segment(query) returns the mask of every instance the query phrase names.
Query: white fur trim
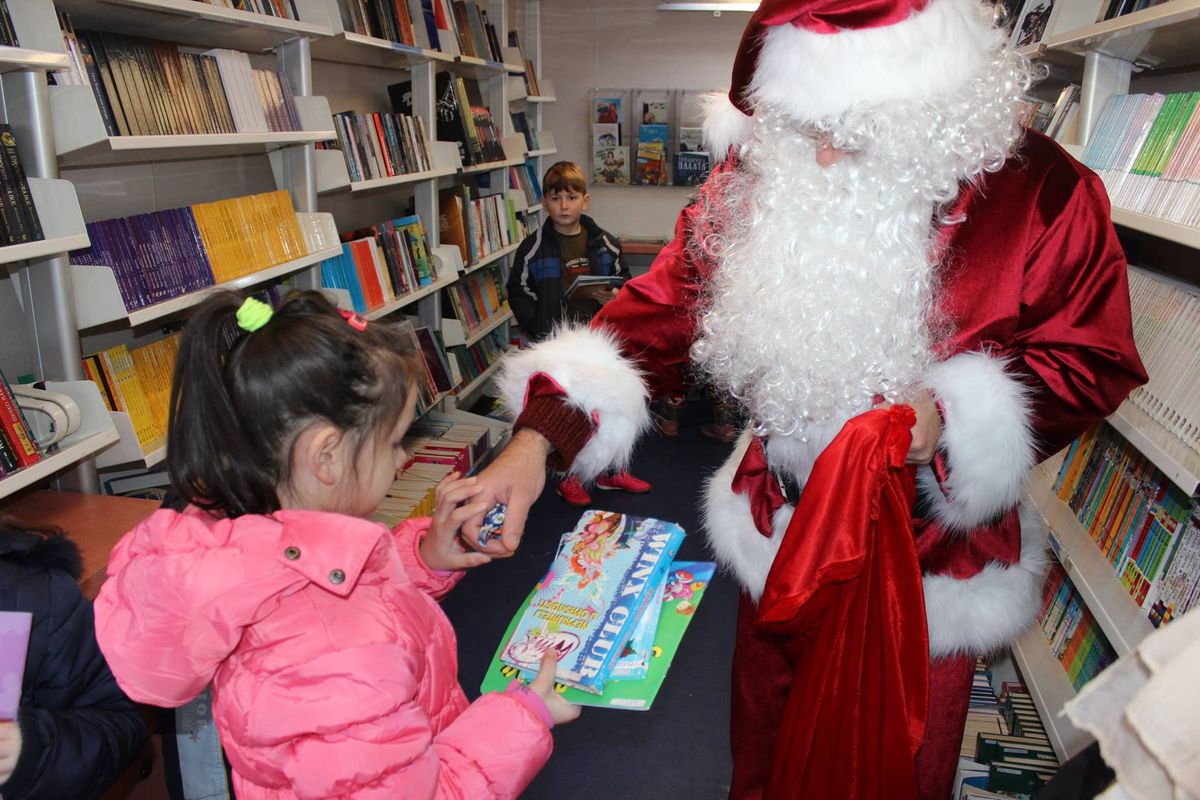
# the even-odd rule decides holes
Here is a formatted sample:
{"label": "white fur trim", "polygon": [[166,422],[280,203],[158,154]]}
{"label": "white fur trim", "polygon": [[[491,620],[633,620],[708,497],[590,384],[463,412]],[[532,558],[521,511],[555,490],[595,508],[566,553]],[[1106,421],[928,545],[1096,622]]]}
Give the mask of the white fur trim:
{"label": "white fur trim", "polygon": [[731,572],[756,603],[761,595],[770,569],[792,515],[793,507],[787,503],[778,509],[773,520],[774,535],[770,538],[764,537],[755,527],[748,498],[731,490],[731,482],[752,438],[750,432],[745,432],[727,461],[708,479],[704,499],[704,526],[710,547],[720,564]]}
{"label": "white fur trim", "polygon": [[725,160],[730,148],[739,146],[749,138],[753,124],[752,119],[732,104],[727,93],[713,93],[702,96],[703,110],[703,137],[706,146],[717,162]]}
{"label": "white fur trim", "polygon": [[941,442],[948,459],[949,475],[945,484],[939,487],[931,469],[918,470],[919,489],[931,502],[934,515],[948,529],[966,531],[992,520],[1018,503],[1035,458],[1030,421],[1029,390],[1005,369],[1005,362],[986,353],[968,351],[932,366],[924,383],[945,404],[946,416]]}
{"label": "white fur trim", "polygon": [[924,590],[931,656],[936,657],[959,653],[982,655],[1006,646],[1032,624],[1040,607],[1046,560],[1047,530],[1037,511],[1021,507],[1021,556],[1018,563],[1009,567],[991,564],[974,577],[960,580],[947,576],[925,575]]}
{"label": "white fur trim", "polygon": [[932,0],[923,11],[891,26],[842,31],[835,34],[818,33],[787,24],[768,29],[750,87],[755,101],[768,102],[796,119],[813,120],[844,113],[853,103],[868,106],[899,101],[928,100],[956,89],[980,73],[988,48],[996,45],[1000,33],[993,27],[993,15],[976,0]]}
{"label": "white fur trim", "polygon": [[611,467],[623,467],[628,464],[636,437],[649,426],[648,392],[635,365],[622,356],[615,336],[606,331],[584,327],[565,327],[558,330],[549,338],[529,348],[505,355],[496,384],[506,407],[515,415],[523,408],[528,381],[535,373],[544,372],[555,380],[567,393],[567,402],[600,420],[597,429],[571,466],[570,472],[588,481]]}

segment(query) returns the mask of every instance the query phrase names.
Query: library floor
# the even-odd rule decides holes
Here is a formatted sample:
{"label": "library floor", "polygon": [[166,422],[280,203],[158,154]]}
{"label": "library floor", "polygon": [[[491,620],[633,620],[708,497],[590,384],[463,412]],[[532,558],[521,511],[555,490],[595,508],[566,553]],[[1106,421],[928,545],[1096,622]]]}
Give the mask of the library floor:
{"label": "library floor", "polygon": [[[574,800],[640,800],[655,798],[726,799],[731,769],[728,742],[730,665],[738,592],[731,576],[718,574],[691,624],[652,709],[644,712],[586,708],[580,719],[555,731],[555,751],[547,766],[522,796],[526,800],[546,800],[570,797]],[[484,672],[515,610],[551,561],[561,534],[573,526],[582,510],[566,505],[551,482],[532,510],[523,545],[513,558],[474,570],[442,603],[459,636],[459,679],[471,698],[476,697]],[[699,525],[698,502],[704,479],[721,464],[731,447],[699,435],[699,425],[709,418],[708,402],[691,403],[677,438],[648,435],[639,444],[630,472],[654,484],[648,495],[592,491],[594,507],[677,521],[689,532],[678,558],[710,561]]]}

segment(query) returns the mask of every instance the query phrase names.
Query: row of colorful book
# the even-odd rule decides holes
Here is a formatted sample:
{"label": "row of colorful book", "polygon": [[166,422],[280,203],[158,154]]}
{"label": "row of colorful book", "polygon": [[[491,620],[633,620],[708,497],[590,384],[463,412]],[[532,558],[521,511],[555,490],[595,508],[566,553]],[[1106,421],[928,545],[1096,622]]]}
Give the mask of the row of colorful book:
{"label": "row of colorful book", "polygon": [[1039,625],[1049,644],[1050,651],[1062,666],[1073,686],[1078,690],[1118,658],[1117,653],[1101,629],[1093,614],[1059,562],[1053,559],[1043,586],[1043,602],[1038,617]]}
{"label": "row of colorful book", "polygon": [[[501,132],[484,100],[479,81],[440,70],[435,77],[435,98],[437,109],[437,140],[457,143],[462,164],[477,165],[505,160]],[[413,116],[412,81],[408,80],[387,86],[393,112]]]}
{"label": "row of colorful book", "polygon": [[177,135],[292,131],[301,129],[293,93],[287,78],[276,70],[253,67],[246,52],[218,48],[198,54],[172,43],[105,32],[74,30],[68,45],[73,57],[66,82],[91,86],[108,135]]}
{"label": "row of colorful book", "polygon": [[[386,112],[358,113],[346,111],[334,114],[332,118],[337,135],[336,148],[342,152],[351,181],[360,181],[430,171],[432,167],[423,118]],[[335,142],[318,144],[322,149],[334,149]]]}
{"label": "row of colorful book", "polygon": [[497,31],[488,19],[487,12],[474,3],[454,0],[336,0],[344,30],[425,50],[440,51],[449,55],[464,55],[499,62],[503,60]]}
{"label": "row of colorful book", "polygon": [[361,314],[365,314],[432,283],[436,277],[436,268],[429,254],[426,232],[419,216],[412,215],[378,223],[368,228],[342,233],[342,253],[320,263],[321,277],[323,287],[343,289],[349,292],[354,310]]}
{"label": "row of colorful book", "polygon": [[1200,579],[1200,535],[1193,500],[1180,490],[1108,424],[1102,423],[1088,431],[1069,446],[1054,486],[1057,496],[1069,505],[1110,564],[1132,598],[1147,611],[1156,625],[1189,609],[1195,603]]}
{"label": "row of colorful book", "polygon": [[675,560],[685,534],[681,527],[671,522],[594,509],[585,511],[573,529],[563,535],[547,571],[516,612],[485,675],[480,692],[502,690],[514,676],[528,682],[538,672],[543,657],[551,652],[558,662],[555,678],[563,697],[573,703],[629,710],[647,710],[652,706],[685,631],[714,575],[713,563]]}
{"label": "row of colorful book", "polygon": [[86,224],[91,247],[71,252],[70,263],[85,266],[104,266],[112,268],[125,308],[131,311],[306,256],[308,249],[288,191],[280,190]]}
{"label": "row of colorful book", "polygon": [[486,336],[476,343],[467,347],[451,348],[451,353],[457,363],[461,375],[466,383],[477,378],[497,363],[506,351],[506,341],[503,329],[499,328]]}
{"label": "row of colorful book", "polygon": [[1084,154],[1083,162],[1098,173],[1105,185],[1114,206],[1188,226],[1200,226],[1200,92],[1113,95],[1106,102]]}
{"label": "row of colorful book", "polygon": [[123,344],[83,357],[84,375],[95,383],[108,411],[127,413],[142,452],[149,453],[165,446],[168,427],[168,414],[171,384],[181,334],[176,333],[132,350]]}
{"label": "row of colorful book", "polygon": [[526,208],[540,204],[542,199],[541,181],[532,162],[527,160],[523,165],[508,167],[508,188],[524,197]]}
{"label": "row of colorful book", "polygon": [[460,322],[469,335],[479,330],[497,316],[508,312],[507,296],[505,287],[498,269],[490,268],[470,274],[453,285],[446,288],[445,293],[449,298],[454,317]]}
{"label": "row of colorful book", "polygon": [[4,374],[0,370],[0,478],[37,463],[43,458],[35,436]]}
{"label": "row of colorful book", "polygon": [[44,235],[38,213],[33,201],[26,174],[20,160],[15,135],[8,124],[0,124],[0,246],[21,244],[44,239]]}
{"label": "row of colorful book", "polygon": [[511,29],[508,34],[508,45],[518,51],[520,60],[524,68],[523,78],[528,96],[535,97],[542,97],[542,91],[539,83],[535,65],[532,60],[527,58],[520,40],[518,32]]}
{"label": "row of colorful book", "polygon": [[506,192],[480,196],[469,186],[462,184],[439,191],[439,241],[445,245],[454,245],[459,248],[464,264],[469,267],[497,251],[520,243],[530,231],[522,218],[518,217],[516,205]]}
{"label": "row of colorful book", "polygon": [[466,475],[477,469],[484,461],[494,445],[492,429],[487,426],[454,421],[438,420],[422,417],[411,426],[404,441],[404,448],[409,458],[403,470],[396,478],[389,489],[386,497],[372,518],[394,527],[407,518],[432,515],[436,501],[436,485],[454,470]]}
{"label": "row of colorful book", "polygon": [[1137,348],[1150,376],[1149,382],[1131,392],[1130,401],[1195,451],[1200,453],[1200,397],[1191,378],[1200,366],[1200,351],[1196,349],[1195,332],[1200,329],[1200,299],[1195,290],[1157,277],[1146,271],[1132,267],[1129,271],[1129,285],[1134,333]]}
{"label": "row of colorful book", "polygon": [[1077,84],[1067,84],[1054,101],[1044,101],[1033,98],[1028,98],[1022,101],[1021,124],[1025,127],[1042,133],[1058,142],[1070,141],[1074,139],[1076,118],[1078,112],[1081,87]]}

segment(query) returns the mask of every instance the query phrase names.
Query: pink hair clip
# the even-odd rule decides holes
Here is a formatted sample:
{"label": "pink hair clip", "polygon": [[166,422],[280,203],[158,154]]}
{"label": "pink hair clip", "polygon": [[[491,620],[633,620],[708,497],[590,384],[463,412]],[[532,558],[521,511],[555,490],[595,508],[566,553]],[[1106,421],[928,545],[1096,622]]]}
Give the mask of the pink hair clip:
{"label": "pink hair clip", "polygon": [[339,313],[348,323],[351,327],[360,332],[365,332],[367,325],[367,320],[360,314],[343,309],[339,309]]}

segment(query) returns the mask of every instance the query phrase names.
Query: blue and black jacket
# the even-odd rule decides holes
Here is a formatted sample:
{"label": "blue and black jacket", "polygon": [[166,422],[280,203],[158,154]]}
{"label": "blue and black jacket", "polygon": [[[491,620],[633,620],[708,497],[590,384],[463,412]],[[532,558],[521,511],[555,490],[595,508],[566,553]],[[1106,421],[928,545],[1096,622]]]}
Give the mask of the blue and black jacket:
{"label": "blue and black jacket", "polygon": [[[562,281],[562,263],[558,239],[554,232],[553,222],[547,219],[540,229],[526,237],[517,250],[507,284],[509,303],[515,317],[527,335],[536,340],[544,338],[565,315]],[[615,275],[629,279],[630,273],[624,261],[619,239],[601,228],[588,215],[582,215],[580,222],[587,234],[587,250],[591,273],[597,275]]]}

